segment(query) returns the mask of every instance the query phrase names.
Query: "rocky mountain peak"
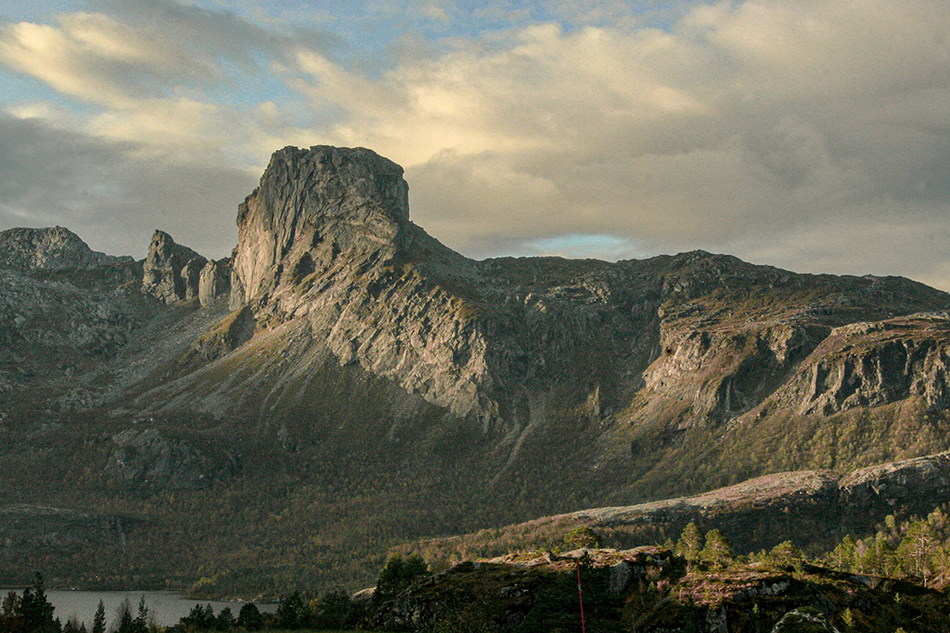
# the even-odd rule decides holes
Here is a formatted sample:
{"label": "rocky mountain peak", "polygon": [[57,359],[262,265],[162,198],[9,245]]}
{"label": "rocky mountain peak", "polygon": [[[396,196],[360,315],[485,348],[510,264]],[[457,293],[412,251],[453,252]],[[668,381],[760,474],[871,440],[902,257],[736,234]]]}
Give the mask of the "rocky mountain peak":
{"label": "rocky mountain peak", "polygon": [[49,228],[15,228],[0,232],[0,266],[22,270],[89,269],[121,262],[132,262],[132,257],[117,257],[94,251],[77,235],[65,228],[57,226]]}
{"label": "rocky mountain peak", "polygon": [[318,269],[327,268],[342,252],[349,260],[385,251],[393,253],[411,239],[407,185],[400,166],[368,149],[316,146],[309,149],[287,147],[274,154],[258,188],[240,206],[238,216],[239,242],[233,259],[232,304],[236,306],[259,298],[283,284],[294,282]]}
{"label": "rocky mountain peak", "polygon": [[202,269],[208,264],[208,260],[188,247],[176,243],[170,235],[157,229],[153,235],[145,262],[142,286],[143,291],[168,304],[198,297],[199,293],[199,282]]}

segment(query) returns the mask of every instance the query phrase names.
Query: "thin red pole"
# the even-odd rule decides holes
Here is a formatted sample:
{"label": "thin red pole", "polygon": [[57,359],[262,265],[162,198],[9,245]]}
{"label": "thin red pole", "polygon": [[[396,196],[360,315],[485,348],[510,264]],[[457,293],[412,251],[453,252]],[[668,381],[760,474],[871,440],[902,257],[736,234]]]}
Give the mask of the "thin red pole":
{"label": "thin red pole", "polygon": [[580,574],[580,565],[579,560],[576,564],[577,575],[578,591],[579,595],[580,611],[582,626],[582,633],[586,633],[586,628],[584,616],[583,601],[581,581]]}

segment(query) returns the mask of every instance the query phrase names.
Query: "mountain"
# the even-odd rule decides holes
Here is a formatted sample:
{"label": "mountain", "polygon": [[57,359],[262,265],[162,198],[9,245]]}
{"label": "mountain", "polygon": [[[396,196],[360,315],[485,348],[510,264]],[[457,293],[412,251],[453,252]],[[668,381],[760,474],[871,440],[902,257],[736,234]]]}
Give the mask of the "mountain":
{"label": "mountain", "polygon": [[409,220],[409,189],[399,166],[369,150],[320,147],[276,151],[257,188],[237,209],[239,242],[229,259],[211,261],[157,230],[143,263],[96,254],[65,228],[0,231],[0,396],[0,507],[46,507],[114,527],[90,537],[33,547],[12,536],[0,555],[0,569],[10,581],[42,560],[48,576],[79,584],[173,583],[208,592],[274,592],[300,585],[362,584],[378,569],[385,547],[424,536],[456,534],[584,508],[622,506],[709,490],[767,474],[806,469],[849,470],[948,450],[950,295],[900,277],[803,275],[699,251],[616,263],[555,258],[504,258],[473,261],[445,247]]}

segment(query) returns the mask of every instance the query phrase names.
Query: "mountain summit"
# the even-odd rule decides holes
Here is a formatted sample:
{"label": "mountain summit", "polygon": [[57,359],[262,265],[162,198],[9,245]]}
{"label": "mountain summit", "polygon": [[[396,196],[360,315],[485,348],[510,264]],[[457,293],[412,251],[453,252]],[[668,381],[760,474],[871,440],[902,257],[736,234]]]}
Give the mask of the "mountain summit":
{"label": "mountain summit", "polygon": [[391,257],[410,240],[408,189],[401,167],[367,149],[349,149],[320,146],[304,150],[288,146],[274,154],[259,186],[238,209],[239,242],[233,258],[233,305],[264,300],[267,294],[292,284],[319,268],[326,269],[344,252],[347,258]]}
{"label": "mountain summit", "polygon": [[[335,568],[335,581],[364,580],[380,547],[405,539],[467,531],[548,514],[690,494],[775,472],[805,469],[849,470],[950,449],[950,295],[902,278],[798,274],[701,251],[614,263],[556,258],[503,258],[474,261],[448,249],[409,220],[408,186],[399,166],[369,150],[320,147],[276,151],[257,188],[238,208],[239,241],[231,258],[212,262],[157,230],[144,263],[97,255],[65,229],[17,229],[0,233],[0,430],[7,439],[0,452],[6,504],[17,504],[25,495],[57,513],[22,514],[64,517],[87,511],[89,524],[113,526],[76,536],[70,556],[51,555],[59,570],[68,579],[112,566],[117,577],[209,577],[221,588],[253,587],[283,569]],[[2,553],[11,568],[30,569],[32,551],[18,530]],[[18,472],[38,473],[20,482]]]}

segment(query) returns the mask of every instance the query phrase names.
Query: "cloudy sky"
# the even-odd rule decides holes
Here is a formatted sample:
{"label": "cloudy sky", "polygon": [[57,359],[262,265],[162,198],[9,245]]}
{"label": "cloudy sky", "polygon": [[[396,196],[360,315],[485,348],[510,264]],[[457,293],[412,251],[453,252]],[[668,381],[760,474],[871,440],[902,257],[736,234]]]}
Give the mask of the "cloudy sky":
{"label": "cloudy sky", "polygon": [[142,257],[156,227],[210,257],[226,256],[236,241],[235,208],[253,190],[271,153],[282,146],[327,144],[369,147],[405,166],[413,220],[449,246],[473,257],[550,254],[618,259],[702,249],[804,272],[905,275],[950,291],[950,14],[943,0],[752,0],[727,2],[632,0],[367,0],[0,0],[0,227],[67,225],[97,250]]}

